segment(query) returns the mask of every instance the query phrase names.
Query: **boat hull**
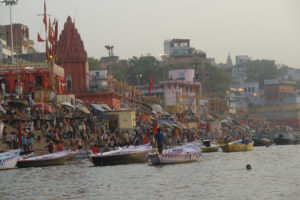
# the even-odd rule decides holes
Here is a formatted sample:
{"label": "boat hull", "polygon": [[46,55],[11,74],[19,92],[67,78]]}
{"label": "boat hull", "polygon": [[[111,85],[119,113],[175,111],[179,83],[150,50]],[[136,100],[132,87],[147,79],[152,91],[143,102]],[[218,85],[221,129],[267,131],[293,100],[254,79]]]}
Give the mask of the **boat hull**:
{"label": "boat hull", "polygon": [[253,143],[248,143],[250,144],[228,144],[224,145],[221,147],[224,153],[225,152],[236,152],[251,151],[253,148]]}
{"label": "boat hull", "polygon": [[150,154],[146,158],[150,160],[152,164],[156,165],[171,164],[175,164],[193,162],[198,161],[202,154],[200,153],[202,152],[191,152],[191,153],[169,154],[168,153],[160,154],[156,153]]}
{"label": "boat hull", "polygon": [[12,155],[6,158],[0,160],[0,170],[4,170],[16,168],[16,164],[17,164],[19,158],[19,154],[12,154]]}
{"label": "boat hull", "polygon": [[218,152],[219,148],[219,146],[213,146],[209,147],[202,147],[201,149],[203,153],[214,152]]}
{"label": "boat hull", "polygon": [[275,138],[274,141],[275,144],[278,145],[286,145],[299,144],[299,142],[295,139],[278,138]]}
{"label": "boat hull", "polygon": [[253,146],[267,146],[272,144],[272,142],[270,140],[266,139],[257,138],[253,138],[254,143]]}
{"label": "boat hull", "polygon": [[69,156],[67,153],[66,155],[56,158],[47,159],[35,160],[20,160],[17,162],[17,166],[20,168],[35,167],[42,167],[49,166],[60,165],[64,165]]}
{"label": "boat hull", "polygon": [[117,155],[110,155],[106,156],[100,155],[90,155],[89,157],[92,163],[96,166],[115,165],[121,164],[138,163],[143,163],[147,161],[146,158],[146,156],[150,150],[146,150],[148,151],[136,152],[127,154]]}

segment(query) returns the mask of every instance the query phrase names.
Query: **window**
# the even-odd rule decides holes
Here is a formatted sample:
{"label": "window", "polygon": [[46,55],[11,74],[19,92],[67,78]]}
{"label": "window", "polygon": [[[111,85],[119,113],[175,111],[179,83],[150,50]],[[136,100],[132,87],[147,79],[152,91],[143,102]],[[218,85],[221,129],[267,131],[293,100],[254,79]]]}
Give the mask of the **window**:
{"label": "window", "polygon": [[244,88],[244,92],[246,93],[247,92],[247,88]]}
{"label": "window", "polygon": [[252,92],[254,92],[254,87],[252,87]]}
{"label": "window", "polygon": [[249,86],[248,91],[249,92],[251,92],[251,88]]}
{"label": "window", "polygon": [[96,72],[96,77],[99,78],[99,72]]}

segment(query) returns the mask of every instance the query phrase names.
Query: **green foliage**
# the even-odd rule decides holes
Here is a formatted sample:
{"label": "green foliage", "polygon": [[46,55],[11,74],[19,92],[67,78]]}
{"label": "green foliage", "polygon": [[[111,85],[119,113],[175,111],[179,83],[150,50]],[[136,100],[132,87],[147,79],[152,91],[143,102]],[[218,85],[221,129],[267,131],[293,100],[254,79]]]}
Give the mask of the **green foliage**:
{"label": "green foliage", "polygon": [[206,63],[205,67],[206,75],[206,83],[204,83],[209,94],[212,95],[215,93],[216,93],[220,96],[224,96],[226,95],[226,91],[230,88],[231,82],[232,81],[230,75],[227,74],[223,69],[209,63]]}
{"label": "green foliage", "polygon": [[249,61],[244,64],[246,76],[248,81],[255,81],[259,82],[260,87],[263,87],[264,81],[266,79],[275,79],[279,77],[284,73],[286,69],[284,68],[281,70],[278,69],[274,61],[266,60],[252,60],[254,61]]}
{"label": "green foliage", "polygon": [[159,67],[159,62],[155,57],[151,56],[142,56],[138,58],[136,57],[132,57],[132,58],[128,60],[128,64],[120,64],[122,63],[114,64],[109,66],[114,77],[119,80],[124,80],[130,84],[135,85],[139,85],[148,84],[148,81],[150,77],[153,83],[162,80],[163,76],[163,69],[160,65]]}
{"label": "green foliage", "polygon": [[93,58],[95,57],[90,57],[88,58],[89,70],[99,70],[100,68],[100,60],[98,59]]}

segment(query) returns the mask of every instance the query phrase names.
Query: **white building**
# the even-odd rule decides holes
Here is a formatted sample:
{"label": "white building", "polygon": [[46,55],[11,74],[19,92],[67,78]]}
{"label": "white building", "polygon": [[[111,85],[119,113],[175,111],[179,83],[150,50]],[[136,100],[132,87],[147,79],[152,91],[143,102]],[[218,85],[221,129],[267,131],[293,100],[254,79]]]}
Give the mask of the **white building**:
{"label": "white building", "polygon": [[236,61],[236,65],[239,65],[244,63],[252,59],[250,58],[252,57],[250,57],[246,55],[239,55],[235,57]]}
{"label": "white building", "polygon": [[180,112],[181,109],[189,110],[195,112],[196,112],[197,98],[199,101],[200,89],[201,91],[201,86],[200,82],[194,82],[194,69],[181,69],[177,70],[169,70],[169,81],[161,81],[159,84],[163,91],[164,97],[164,103],[168,112],[172,113],[176,112]]}

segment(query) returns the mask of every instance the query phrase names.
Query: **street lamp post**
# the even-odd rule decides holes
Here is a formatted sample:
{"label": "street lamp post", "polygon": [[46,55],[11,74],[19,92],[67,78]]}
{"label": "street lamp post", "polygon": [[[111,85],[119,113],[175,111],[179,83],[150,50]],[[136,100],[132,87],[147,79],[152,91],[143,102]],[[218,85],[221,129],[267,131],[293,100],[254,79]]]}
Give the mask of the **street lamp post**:
{"label": "street lamp post", "polygon": [[1,0],[1,3],[5,3],[3,4],[11,6],[10,7],[10,26],[11,32],[10,30],[11,34],[10,33],[11,37],[10,35],[11,38],[11,64],[14,64],[13,48],[13,35],[12,20],[12,5],[16,5],[18,1],[19,0]]}

